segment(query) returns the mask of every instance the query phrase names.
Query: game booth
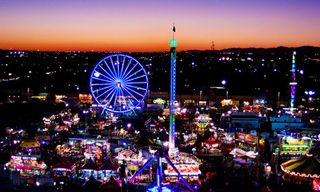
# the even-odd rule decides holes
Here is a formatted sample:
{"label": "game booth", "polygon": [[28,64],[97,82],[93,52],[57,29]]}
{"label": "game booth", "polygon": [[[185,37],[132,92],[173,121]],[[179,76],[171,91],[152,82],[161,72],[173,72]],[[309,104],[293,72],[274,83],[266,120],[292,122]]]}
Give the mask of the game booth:
{"label": "game booth", "polygon": [[[169,157],[171,161],[183,177],[190,181],[196,181],[199,179],[199,175],[201,174],[199,167],[201,164],[201,160],[194,156],[192,156],[186,153],[182,153],[180,152],[178,156],[173,157]],[[173,182],[177,181],[178,176],[177,174],[171,166],[167,166],[167,168],[164,172],[168,181]]]}
{"label": "game booth", "polygon": [[218,131],[217,136],[217,140],[221,141],[221,143],[219,147],[219,148],[223,153],[228,154],[235,148],[235,135],[230,133],[225,132],[221,132],[219,133]]}
{"label": "game booth", "polygon": [[306,154],[309,153],[310,150],[312,145],[312,139],[309,137],[303,136],[305,137],[299,137],[287,136],[283,136],[279,138],[280,140],[280,155],[283,156],[301,156]]}
{"label": "game booth", "polygon": [[32,177],[36,175],[44,175],[47,168],[47,166],[43,161],[39,161],[37,157],[21,156],[17,156],[13,155],[8,163],[5,164],[5,168],[6,168],[12,171],[17,171],[19,172],[21,176]]}
{"label": "game booth", "polygon": [[57,145],[56,149],[57,153],[57,155],[58,155],[63,158],[82,159],[83,159],[84,155],[83,154],[83,150],[79,148],[73,147],[67,144],[62,144],[64,145]]}
{"label": "game booth", "polygon": [[74,158],[81,159],[84,157],[87,159],[93,158],[91,159],[97,160],[95,159],[101,160],[106,153],[110,151],[110,143],[107,142],[107,139],[99,138],[69,138],[69,142],[62,145],[58,145],[56,148],[58,156],[59,155],[62,157],[70,157]]}
{"label": "game booth", "polygon": [[26,139],[22,141],[20,145],[19,154],[23,154],[31,156],[40,157],[40,143],[38,141],[30,139]]}
{"label": "game booth", "polygon": [[63,121],[64,124],[70,127],[70,126],[75,125],[77,125],[79,123],[80,119],[79,115],[77,114],[73,114],[75,115],[64,116],[62,121]]}
{"label": "game booth", "polygon": [[140,149],[138,154],[129,149],[124,149],[120,151],[119,151],[117,156],[114,158],[119,162],[117,163],[121,165],[123,164],[127,164],[128,169],[128,173],[126,174],[132,175],[142,166],[143,166],[147,159],[142,156],[142,152]]}
{"label": "game booth", "polygon": [[237,132],[235,136],[235,148],[229,153],[234,157],[233,161],[241,165],[253,165],[255,164],[255,160],[258,154],[258,148],[257,150],[258,141],[258,137],[253,135],[239,132]]}
{"label": "game booth", "polygon": [[133,162],[135,162],[139,164],[143,165],[143,162],[144,158],[142,157],[142,153],[140,150],[139,153],[135,153],[135,152],[129,149],[124,149],[120,151],[119,150],[117,157],[116,155],[115,160],[116,158],[119,164],[123,164],[124,162],[128,163]]}
{"label": "game booth", "polygon": [[204,132],[208,130],[212,119],[208,114],[199,114],[199,116],[195,118],[193,123],[194,131],[199,132]]}
{"label": "game booth", "polygon": [[219,153],[221,152],[220,147],[222,143],[222,142],[217,140],[212,136],[210,136],[208,140],[201,142],[202,148],[203,149],[201,149],[203,153]]}
{"label": "game booth", "polygon": [[70,127],[68,125],[64,124],[58,124],[60,125],[56,125],[54,129],[54,131],[59,132],[65,131],[69,131],[70,129]]}

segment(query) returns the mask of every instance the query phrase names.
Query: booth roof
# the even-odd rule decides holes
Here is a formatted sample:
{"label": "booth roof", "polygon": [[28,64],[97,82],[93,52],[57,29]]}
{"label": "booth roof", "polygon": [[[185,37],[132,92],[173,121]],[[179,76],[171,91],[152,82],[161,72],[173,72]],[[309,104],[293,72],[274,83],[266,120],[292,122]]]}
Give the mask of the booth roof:
{"label": "booth roof", "polygon": [[115,191],[121,191],[121,187],[119,183],[115,180],[113,176],[111,176],[108,182],[103,183],[100,187],[102,189],[110,190]]}
{"label": "booth roof", "polygon": [[205,144],[212,145],[217,144],[221,144],[221,142],[216,140],[211,136],[209,139],[203,142]]}
{"label": "booth roof", "polygon": [[111,161],[109,158],[108,160],[104,161],[102,165],[100,166],[99,170],[117,170],[119,167],[119,165],[112,162]]}
{"label": "booth roof", "polygon": [[93,176],[91,176],[88,181],[85,182],[82,187],[85,189],[87,190],[85,191],[96,191],[98,190],[100,185],[101,185],[101,182],[97,181]]}
{"label": "booth roof", "polygon": [[63,162],[58,163],[52,167],[54,168],[52,169],[57,169],[61,168],[66,169],[70,169],[71,170],[74,164],[69,161],[69,160],[66,159],[62,161]]}
{"label": "booth roof", "polygon": [[33,148],[40,147],[40,143],[38,141],[34,140],[23,140],[20,145],[20,147],[25,148]]}
{"label": "booth roof", "polygon": [[315,157],[311,155],[306,155],[298,159],[292,159],[282,164],[281,165],[281,169],[285,172],[291,175],[303,177],[318,178],[320,178],[320,160]]}

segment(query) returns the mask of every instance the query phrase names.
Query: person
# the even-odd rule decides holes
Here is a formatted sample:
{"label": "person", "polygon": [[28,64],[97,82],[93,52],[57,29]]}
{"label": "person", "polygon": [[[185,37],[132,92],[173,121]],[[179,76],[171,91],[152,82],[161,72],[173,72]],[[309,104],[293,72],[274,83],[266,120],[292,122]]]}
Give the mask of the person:
{"label": "person", "polygon": [[127,165],[126,161],[123,161],[123,163],[120,167],[120,178],[125,178],[126,177],[126,173]]}

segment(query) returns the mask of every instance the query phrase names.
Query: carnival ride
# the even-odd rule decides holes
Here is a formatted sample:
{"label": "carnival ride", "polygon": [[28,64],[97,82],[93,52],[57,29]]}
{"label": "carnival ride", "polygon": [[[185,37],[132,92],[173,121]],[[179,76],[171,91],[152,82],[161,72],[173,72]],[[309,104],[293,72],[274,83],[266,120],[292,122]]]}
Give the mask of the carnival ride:
{"label": "carnival ride", "polygon": [[141,64],[134,58],[128,55],[122,54],[114,54],[106,57],[99,61],[95,66],[92,71],[90,79],[90,87],[92,96],[97,104],[103,107],[103,113],[105,110],[112,113],[116,113],[118,114],[131,112],[135,109],[142,104],[148,90],[148,79],[147,74],[145,70]]}
{"label": "carnival ride", "polygon": [[299,158],[295,158],[288,161],[284,163],[280,166],[282,170],[288,176],[298,177],[308,179],[320,179],[320,160],[312,155],[308,154],[307,154]]}
{"label": "carnival ride", "polygon": [[194,191],[194,190],[188,183],[184,178],[182,174],[179,171],[174,164],[165,153],[163,150],[158,150],[157,153],[146,162],[141,169],[140,169],[130,178],[129,183],[136,185],[140,183],[138,177],[141,176],[142,172],[147,168],[155,161],[157,162],[156,179],[155,184],[147,187],[146,191],[173,191],[170,187],[165,185],[164,181],[163,166],[163,161],[165,161],[175,174],[182,183],[182,185],[186,188],[182,189],[184,188],[179,189],[179,191]]}

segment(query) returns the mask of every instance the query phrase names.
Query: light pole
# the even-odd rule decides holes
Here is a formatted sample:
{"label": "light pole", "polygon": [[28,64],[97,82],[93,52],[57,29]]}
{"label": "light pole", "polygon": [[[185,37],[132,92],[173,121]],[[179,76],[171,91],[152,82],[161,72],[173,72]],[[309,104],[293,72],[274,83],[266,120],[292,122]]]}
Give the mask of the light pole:
{"label": "light pole", "polygon": [[313,98],[311,98],[315,95],[315,91],[311,90],[307,90],[304,92],[305,94],[308,98],[307,97],[309,107],[308,105],[309,108],[310,106],[311,101],[312,103]]}
{"label": "light pole", "polygon": [[87,133],[87,127],[88,129],[87,122],[87,116],[89,112],[89,110],[83,110],[82,112],[85,118],[85,133]]}
{"label": "light pole", "polygon": [[277,107],[279,107],[280,103],[280,93],[281,95],[280,91],[278,91],[277,98]]}
{"label": "light pole", "polygon": [[227,81],[226,80],[222,80],[221,83],[224,88],[225,88],[226,92],[226,99],[228,99],[228,93],[229,95],[227,88],[226,87]]}

